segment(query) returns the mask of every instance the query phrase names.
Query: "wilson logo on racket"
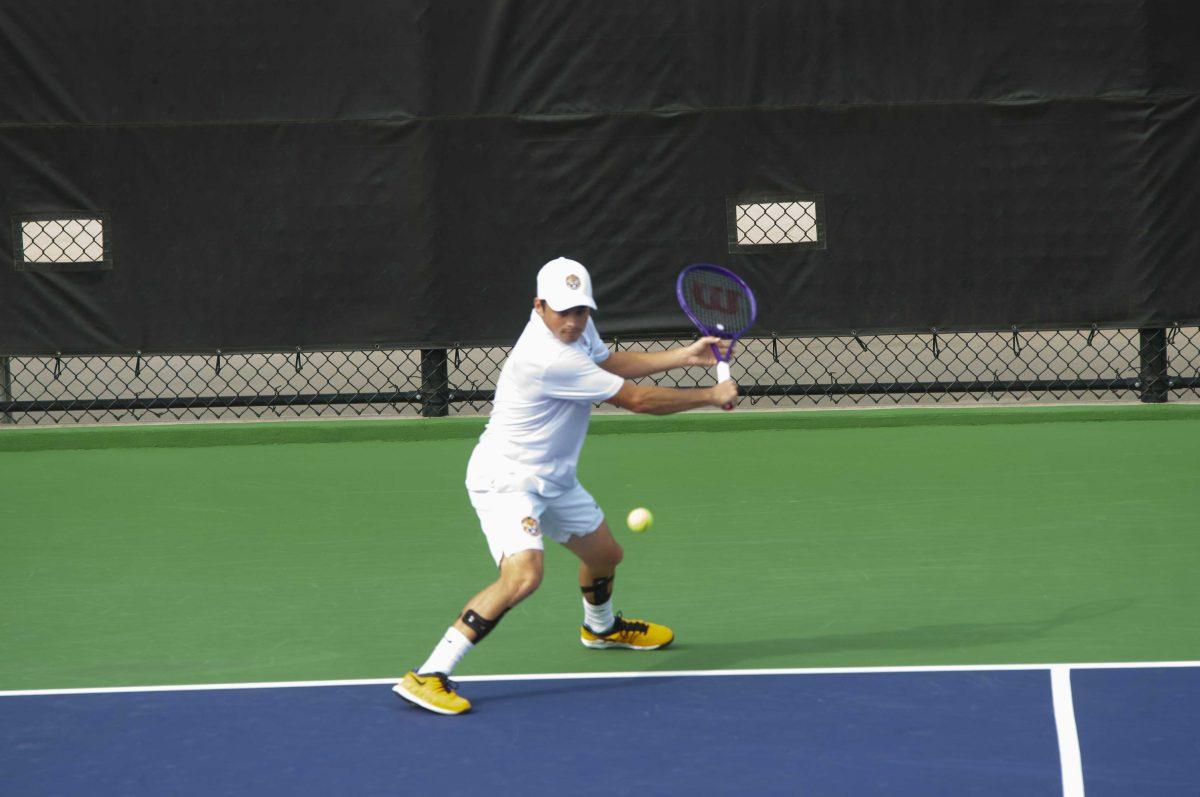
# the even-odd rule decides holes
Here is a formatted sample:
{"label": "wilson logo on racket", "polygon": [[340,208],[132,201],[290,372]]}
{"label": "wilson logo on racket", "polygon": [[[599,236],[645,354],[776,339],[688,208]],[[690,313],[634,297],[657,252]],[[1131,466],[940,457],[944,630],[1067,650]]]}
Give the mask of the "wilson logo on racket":
{"label": "wilson logo on racket", "polygon": [[579,289],[581,285],[581,281],[578,276],[571,274],[566,277],[566,283],[568,287],[573,290]]}
{"label": "wilson logo on racket", "polygon": [[692,297],[696,304],[704,309],[732,314],[736,313],[738,309],[740,296],[739,291],[733,288],[702,284],[697,282],[692,285]]}
{"label": "wilson logo on racket", "polygon": [[522,529],[531,536],[537,537],[541,534],[537,518],[531,517],[526,517],[521,520]]}

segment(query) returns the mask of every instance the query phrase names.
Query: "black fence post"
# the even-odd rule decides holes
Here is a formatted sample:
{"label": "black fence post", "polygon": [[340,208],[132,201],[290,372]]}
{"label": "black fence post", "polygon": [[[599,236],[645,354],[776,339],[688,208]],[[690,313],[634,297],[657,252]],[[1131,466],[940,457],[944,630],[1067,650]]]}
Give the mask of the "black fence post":
{"label": "black fence post", "polygon": [[[0,403],[7,403],[12,401],[11,386],[11,372],[10,357],[0,357]],[[14,423],[13,415],[9,412],[4,412],[1,421],[10,424]]]}
{"label": "black fence post", "polygon": [[1145,403],[1164,403],[1168,401],[1168,371],[1167,334],[1165,328],[1141,328],[1139,334],[1140,369],[1139,374],[1140,392],[1139,399]]}
{"label": "black fence post", "polygon": [[449,414],[449,387],[447,349],[421,349],[421,382],[420,386],[421,406],[421,414],[425,417],[441,417]]}

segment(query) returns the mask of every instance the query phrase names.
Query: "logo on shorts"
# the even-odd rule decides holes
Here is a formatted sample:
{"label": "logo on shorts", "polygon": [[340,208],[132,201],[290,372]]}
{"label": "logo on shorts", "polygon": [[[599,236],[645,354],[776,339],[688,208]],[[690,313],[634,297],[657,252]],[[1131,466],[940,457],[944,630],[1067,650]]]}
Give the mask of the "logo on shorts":
{"label": "logo on shorts", "polygon": [[579,289],[581,285],[581,281],[578,276],[571,274],[566,277],[566,283],[568,287],[573,290]]}
{"label": "logo on shorts", "polygon": [[521,520],[522,529],[531,536],[537,537],[541,534],[538,521],[535,517],[526,517]]}

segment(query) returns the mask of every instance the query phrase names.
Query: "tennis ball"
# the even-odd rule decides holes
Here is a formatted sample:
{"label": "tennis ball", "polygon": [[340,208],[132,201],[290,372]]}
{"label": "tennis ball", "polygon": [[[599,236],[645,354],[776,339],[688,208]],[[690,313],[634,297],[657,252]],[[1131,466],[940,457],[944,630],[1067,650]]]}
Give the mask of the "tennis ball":
{"label": "tennis ball", "polygon": [[639,507],[630,511],[627,517],[627,526],[632,532],[639,533],[646,531],[651,528],[653,521],[653,517],[650,511],[645,508]]}

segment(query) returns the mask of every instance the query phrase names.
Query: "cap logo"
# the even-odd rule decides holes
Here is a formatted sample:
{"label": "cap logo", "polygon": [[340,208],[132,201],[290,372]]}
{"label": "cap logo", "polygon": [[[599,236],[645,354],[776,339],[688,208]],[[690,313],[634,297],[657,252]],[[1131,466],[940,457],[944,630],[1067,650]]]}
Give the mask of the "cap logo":
{"label": "cap logo", "polygon": [[566,284],[571,290],[575,290],[579,289],[581,285],[581,281],[578,276],[571,274],[566,277]]}
{"label": "cap logo", "polygon": [[522,529],[530,535],[536,537],[541,534],[538,521],[535,517],[526,517],[521,520]]}

